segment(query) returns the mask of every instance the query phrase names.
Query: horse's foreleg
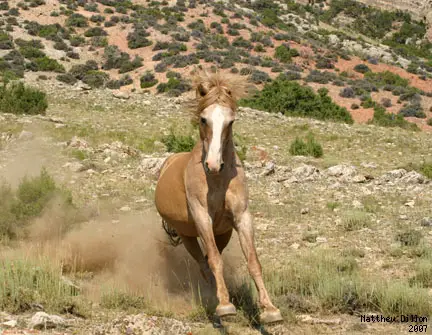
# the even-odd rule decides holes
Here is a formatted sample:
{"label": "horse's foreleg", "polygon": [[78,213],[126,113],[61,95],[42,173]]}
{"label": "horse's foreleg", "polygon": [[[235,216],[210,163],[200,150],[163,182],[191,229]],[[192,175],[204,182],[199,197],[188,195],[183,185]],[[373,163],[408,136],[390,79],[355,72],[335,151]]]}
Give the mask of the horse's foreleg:
{"label": "horse's foreleg", "polygon": [[216,314],[221,317],[236,314],[236,310],[233,304],[229,303],[229,295],[223,276],[223,263],[222,258],[217,246],[213,232],[212,221],[206,210],[201,206],[198,205],[190,207],[192,216],[193,216],[196,228],[204,246],[207,256],[208,263],[216,281],[216,292],[219,303],[216,309]]}
{"label": "horse's foreleg", "polygon": [[190,254],[195,260],[199,264],[201,273],[206,281],[214,286],[214,278],[207,261],[203,254],[200,246],[196,237],[181,236],[180,237],[185,247]]}
{"label": "horse's foreleg", "polygon": [[252,217],[249,211],[245,210],[235,221],[235,225],[234,226],[238,233],[240,243],[248,265],[249,272],[254,281],[258,291],[261,308],[265,310],[261,313],[260,318],[262,322],[266,323],[282,321],[282,317],[280,312],[272,303],[264,284],[262,276],[262,269],[257,254],[254,242],[254,232],[252,222]]}

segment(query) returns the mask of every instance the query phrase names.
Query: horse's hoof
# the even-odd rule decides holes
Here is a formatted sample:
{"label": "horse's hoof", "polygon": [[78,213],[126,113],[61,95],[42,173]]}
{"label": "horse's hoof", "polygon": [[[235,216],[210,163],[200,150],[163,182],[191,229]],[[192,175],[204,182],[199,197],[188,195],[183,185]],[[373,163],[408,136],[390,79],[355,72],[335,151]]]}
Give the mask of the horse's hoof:
{"label": "horse's hoof", "polygon": [[260,321],[265,324],[275,323],[278,322],[282,322],[283,320],[282,316],[278,308],[277,310],[265,311],[260,315]]}
{"label": "horse's hoof", "polygon": [[222,317],[236,315],[236,309],[234,305],[230,303],[229,303],[225,305],[218,305],[216,309],[216,312],[217,316]]}

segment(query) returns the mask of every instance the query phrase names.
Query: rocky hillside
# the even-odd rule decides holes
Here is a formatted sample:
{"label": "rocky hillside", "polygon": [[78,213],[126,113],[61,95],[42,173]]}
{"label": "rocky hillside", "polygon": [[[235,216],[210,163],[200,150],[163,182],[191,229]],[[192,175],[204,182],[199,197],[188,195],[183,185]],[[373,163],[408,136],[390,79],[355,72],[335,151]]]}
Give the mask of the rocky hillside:
{"label": "rocky hillside", "polygon": [[190,89],[188,77],[195,66],[213,67],[242,75],[260,90],[266,83],[282,74],[289,80],[308,85],[317,91],[324,86],[333,101],[350,112],[356,122],[372,121],[377,106],[384,107],[387,113],[398,114],[426,130],[431,130],[432,86],[432,46],[426,25],[407,12],[394,12],[366,6],[356,1],[315,1],[312,6],[292,1],[235,1],[215,3],[208,1],[75,1],[13,0],[0,2],[1,23],[0,46],[0,72],[5,79],[24,78],[29,83],[44,81],[48,86],[55,82],[68,86],[84,89],[108,88],[125,92],[146,91],[177,96]]}

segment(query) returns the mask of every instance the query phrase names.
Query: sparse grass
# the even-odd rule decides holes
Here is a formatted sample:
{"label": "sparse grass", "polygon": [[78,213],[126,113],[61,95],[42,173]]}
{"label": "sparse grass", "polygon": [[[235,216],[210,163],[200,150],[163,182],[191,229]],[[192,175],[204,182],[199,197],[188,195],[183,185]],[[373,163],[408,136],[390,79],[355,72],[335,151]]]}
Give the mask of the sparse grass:
{"label": "sparse grass", "polygon": [[328,209],[333,211],[340,206],[340,203],[336,202],[328,202],[326,205],[326,206]]}
{"label": "sparse grass", "polygon": [[277,270],[266,267],[264,274],[268,290],[278,301],[288,294],[298,294],[299,299],[303,300],[303,305],[308,302],[330,311],[342,313],[350,313],[370,311],[380,312],[389,316],[398,316],[402,314],[413,314],[430,315],[432,311],[432,305],[425,289],[410,286],[406,281],[388,281],[376,276],[369,276],[359,270],[357,263],[352,256],[338,256],[333,252],[321,250],[316,252],[312,252],[296,257],[296,261],[292,262]]}
{"label": "sparse grass", "polygon": [[125,311],[136,310],[141,310],[147,307],[147,303],[144,298],[135,293],[124,290],[113,289],[106,293],[101,297],[101,306],[105,308],[112,309],[127,310]]}
{"label": "sparse grass", "polygon": [[412,229],[407,229],[405,230],[400,232],[396,234],[396,238],[395,236],[396,241],[400,242],[402,246],[414,247],[418,246],[422,238],[422,234],[420,231]]}
{"label": "sparse grass", "polygon": [[25,236],[25,227],[30,224],[32,218],[39,216],[49,203],[55,199],[59,199],[60,206],[64,206],[72,208],[72,199],[69,192],[57,186],[53,178],[43,169],[39,176],[31,178],[26,177],[22,179],[16,191],[12,191],[10,187],[6,184],[0,185],[0,239],[8,241],[20,237]]}
{"label": "sparse grass", "polygon": [[79,300],[75,298],[79,293],[76,287],[68,284],[62,278],[61,264],[56,264],[51,261],[47,260],[32,261],[27,259],[12,260],[3,258],[0,262],[1,269],[0,274],[0,281],[2,284],[0,287],[0,309],[15,313],[23,312],[33,309],[35,304],[42,305],[46,311],[50,312],[63,313],[72,311],[78,315],[88,313],[83,308],[85,305],[82,298]]}
{"label": "sparse grass", "polygon": [[290,147],[290,151],[291,155],[312,156],[316,158],[322,157],[323,153],[323,149],[321,145],[316,141],[312,133],[309,133],[305,141],[297,137],[296,138],[292,143]]}
{"label": "sparse grass", "polygon": [[415,275],[411,278],[410,279],[410,283],[413,285],[417,284],[423,287],[432,287],[432,264],[429,259],[422,259],[416,264],[415,269]]}
{"label": "sparse grass", "polygon": [[342,223],[344,230],[348,231],[352,231],[361,229],[370,226],[370,220],[366,212],[359,210],[352,210],[345,212],[343,215],[343,219]]}

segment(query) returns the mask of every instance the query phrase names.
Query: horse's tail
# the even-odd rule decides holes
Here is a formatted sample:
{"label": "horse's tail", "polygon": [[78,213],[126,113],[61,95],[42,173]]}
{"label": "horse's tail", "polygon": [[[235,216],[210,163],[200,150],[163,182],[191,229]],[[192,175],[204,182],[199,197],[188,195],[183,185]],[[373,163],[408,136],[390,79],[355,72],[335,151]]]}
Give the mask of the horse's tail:
{"label": "horse's tail", "polygon": [[176,230],[169,226],[169,225],[163,218],[162,220],[162,226],[168,236],[171,245],[172,245],[176,247],[182,243],[182,241],[180,237],[177,233]]}

